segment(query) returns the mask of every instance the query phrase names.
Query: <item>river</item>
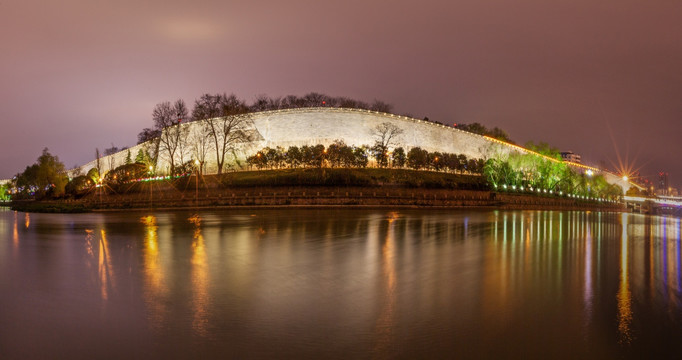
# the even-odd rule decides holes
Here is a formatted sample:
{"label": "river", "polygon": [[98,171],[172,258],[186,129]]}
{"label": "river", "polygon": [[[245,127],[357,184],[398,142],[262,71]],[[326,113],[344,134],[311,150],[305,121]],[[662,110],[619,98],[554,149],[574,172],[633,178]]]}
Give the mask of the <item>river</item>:
{"label": "river", "polygon": [[559,211],[312,209],[161,211],[72,214],[29,214],[0,208],[0,359],[93,358],[255,358],[260,359],[283,358],[640,358],[682,353],[682,293],[681,226],[679,218],[614,213]]}

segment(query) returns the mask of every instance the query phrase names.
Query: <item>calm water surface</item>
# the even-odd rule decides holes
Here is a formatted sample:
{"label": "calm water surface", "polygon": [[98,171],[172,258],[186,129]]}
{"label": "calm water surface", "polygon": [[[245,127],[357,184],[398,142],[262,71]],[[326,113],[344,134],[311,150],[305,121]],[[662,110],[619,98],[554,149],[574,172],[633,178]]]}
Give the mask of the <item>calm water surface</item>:
{"label": "calm water surface", "polygon": [[636,358],[682,354],[682,268],[681,219],[627,214],[544,211],[364,210],[254,210],[85,214],[29,214],[0,209],[0,359],[87,358],[530,358]]}

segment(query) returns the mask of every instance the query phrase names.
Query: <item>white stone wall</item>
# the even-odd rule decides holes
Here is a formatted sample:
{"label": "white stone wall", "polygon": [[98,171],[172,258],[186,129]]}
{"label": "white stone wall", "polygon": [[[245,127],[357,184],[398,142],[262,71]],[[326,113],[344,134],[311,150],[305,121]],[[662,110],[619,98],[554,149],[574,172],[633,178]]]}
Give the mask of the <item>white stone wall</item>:
{"label": "white stone wall", "polygon": [[[431,152],[438,151],[465,155],[469,158],[485,158],[526,150],[519,147],[513,146],[475,134],[459,130],[452,127],[398,115],[355,109],[321,108],[303,108],[260,112],[252,114],[253,126],[257,140],[251,143],[238,146],[234,156],[227,156],[224,171],[236,170],[245,165],[245,159],[264,147],[284,147],[322,144],[327,146],[339,139],[350,145],[360,146],[374,144],[374,128],[387,121],[403,130],[403,134],[396,138],[394,147],[403,147],[406,151],[417,146]],[[102,174],[125,163],[127,149],[112,155],[104,156],[100,159]],[[206,160],[205,171],[208,175],[217,172],[216,154],[214,150],[209,152]],[[156,170],[157,174],[167,174],[170,167],[167,155],[161,152]],[[631,185],[613,174],[605,173],[608,182],[620,184],[626,191]],[[192,134],[200,130],[203,122],[192,122],[180,125],[189,128],[188,140],[192,138]],[[133,162],[139,148],[151,147],[151,144],[143,143],[129,148]],[[183,158],[176,156],[176,164],[195,159],[190,151],[186,151]],[[83,175],[97,165],[94,160],[78,168]]]}
{"label": "white stone wall", "polygon": [[[374,144],[373,130],[382,122],[390,122],[405,131],[395,140],[395,147],[402,146],[406,150],[418,146],[428,151],[437,151],[463,154],[472,158],[486,158],[496,152],[508,152],[512,149],[497,144],[482,136],[466,132],[450,127],[412,118],[390,114],[354,109],[322,108],[307,108],[269,111],[254,113],[252,118],[257,140],[249,144],[243,144],[236,149],[236,157],[229,155],[224,166],[235,168],[235,159],[244,164],[246,158],[264,147],[284,147],[322,144],[326,146],[340,139],[349,145],[361,146]],[[139,150],[153,145],[144,143],[111,155],[100,157],[100,167],[103,174],[125,163],[128,149],[133,160]],[[206,173],[217,173],[216,155],[214,150],[209,152],[205,169]],[[163,174],[169,171],[169,160],[163,151],[157,164],[157,174]],[[87,173],[91,168],[96,167],[96,159],[76,169],[72,169],[69,174],[75,174],[79,169],[82,174]],[[189,128],[188,140],[192,137],[192,133],[200,130],[202,122],[193,122],[180,125]],[[195,159],[190,151],[186,151],[183,158],[176,156],[176,164]]]}
{"label": "white stone wall", "polygon": [[359,146],[364,145],[374,145],[374,129],[382,123],[388,122],[402,129],[403,133],[395,140],[395,147],[401,146],[407,150],[418,146],[428,151],[436,151],[462,154],[474,158],[486,158],[496,151],[507,152],[511,150],[492,142],[482,136],[462,131],[455,128],[421,120],[396,115],[360,110],[325,108],[313,108],[259,113],[254,116],[254,124],[264,139],[259,148],[280,146],[285,147],[319,144],[328,145],[337,140],[343,140],[346,144]]}

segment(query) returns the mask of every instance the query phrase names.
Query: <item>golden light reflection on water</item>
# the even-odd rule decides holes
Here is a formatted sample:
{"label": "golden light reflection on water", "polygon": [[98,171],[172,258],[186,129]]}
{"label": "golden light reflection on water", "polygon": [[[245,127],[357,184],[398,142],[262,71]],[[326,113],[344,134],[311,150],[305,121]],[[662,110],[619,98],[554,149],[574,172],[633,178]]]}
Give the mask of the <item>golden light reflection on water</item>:
{"label": "golden light reflection on water", "polygon": [[628,269],[628,216],[630,215],[624,213],[621,217],[622,230],[621,245],[620,278],[619,292],[617,296],[618,304],[618,319],[619,341],[626,344],[632,341],[631,325],[632,319],[631,298]]}
{"label": "golden light reflection on water", "polygon": [[385,286],[384,293],[385,298],[381,312],[377,320],[375,332],[377,340],[374,349],[376,353],[385,353],[393,340],[395,323],[396,287],[395,250],[395,243],[394,233],[395,221],[399,216],[396,212],[391,212],[387,220],[388,222],[388,227],[384,243],[381,249],[381,258],[383,274],[383,278]]}
{"label": "golden light reflection on water", "polygon": [[13,243],[15,251],[17,249],[19,244],[18,227],[18,218],[17,211],[14,211],[14,215],[13,232]]}
{"label": "golden light reflection on water", "polygon": [[103,300],[108,300],[110,295],[110,291],[112,291],[114,287],[114,277],[110,255],[109,246],[108,242],[106,238],[106,233],[104,229],[102,229],[99,244],[98,269],[101,295]]}
{"label": "golden light reflection on water", "polygon": [[149,313],[149,319],[152,327],[157,330],[162,330],[167,309],[163,298],[167,291],[162,267],[160,263],[159,252],[156,217],[152,215],[141,217],[140,221],[145,225],[144,250],[144,273],[146,285],[145,300]]}
{"label": "golden light reflection on water", "polygon": [[30,215],[29,213],[25,213],[25,228],[28,229],[30,224]]}
{"label": "golden light reflection on water", "polygon": [[209,286],[209,274],[204,239],[201,230],[201,219],[198,215],[194,215],[187,220],[195,226],[192,244],[192,259],[191,257],[192,271],[191,276],[193,295],[192,303],[193,311],[192,328],[197,336],[206,337],[209,335],[208,327],[209,317],[208,307],[210,301]]}

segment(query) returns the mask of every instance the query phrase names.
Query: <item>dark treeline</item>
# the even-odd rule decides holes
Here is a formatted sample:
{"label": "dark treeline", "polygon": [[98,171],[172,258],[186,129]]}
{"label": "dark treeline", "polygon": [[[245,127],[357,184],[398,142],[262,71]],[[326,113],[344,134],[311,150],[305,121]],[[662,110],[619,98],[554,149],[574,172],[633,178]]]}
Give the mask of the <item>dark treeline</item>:
{"label": "dark treeline", "polygon": [[[389,113],[394,109],[392,105],[377,99],[371,103],[345,97],[338,97],[312,92],[302,96],[290,95],[282,97],[269,97],[265,95],[258,95],[252,104],[248,104],[243,100],[238,98],[233,94],[203,94],[195,101],[191,116],[187,111],[183,100],[177,100],[174,105],[160,107],[169,108],[169,116],[165,116],[163,121],[157,121],[158,116],[153,115],[154,127],[143,129],[138,135],[138,144],[161,136],[161,131],[165,128],[186,121],[196,121],[219,117],[244,114],[262,111],[317,107],[328,107],[362,109]],[[157,109],[166,102],[157,105]]]}
{"label": "dark treeline", "polygon": [[456,124],[455,127],[461,130],[477,134],[487,136],[510,143],[514,143],[509,137],[507,133],[503,130],[497,127],[490,129],[479,123],[475,122],[470,124]]}
{"label": "dark treeline", "polygon": [[[323,145],[307,146],[292,146],[286,149],[281,147],[273,148],[264,148],[254,155],[247,158],[247,164],[258,169],[311,168],[329,167],[334,168],[364,168],[368,166],[368,152],[371,153],[371,149],[367,146],[358,147],[346,145],[342,141],[338,141],[325,148]],[[407,152],[401,147],[397,147],[390,153],[377,154],[373,153],[376,163],[379,167],[398,168],[407,168],[417,170],[425,170],[480,174],[486,161],[479,159],[468,159],[464,154],[456,154],[436,152],[429,152],[416,146]],[[383,159],[387,159],[386,163],[382,163]]]}

